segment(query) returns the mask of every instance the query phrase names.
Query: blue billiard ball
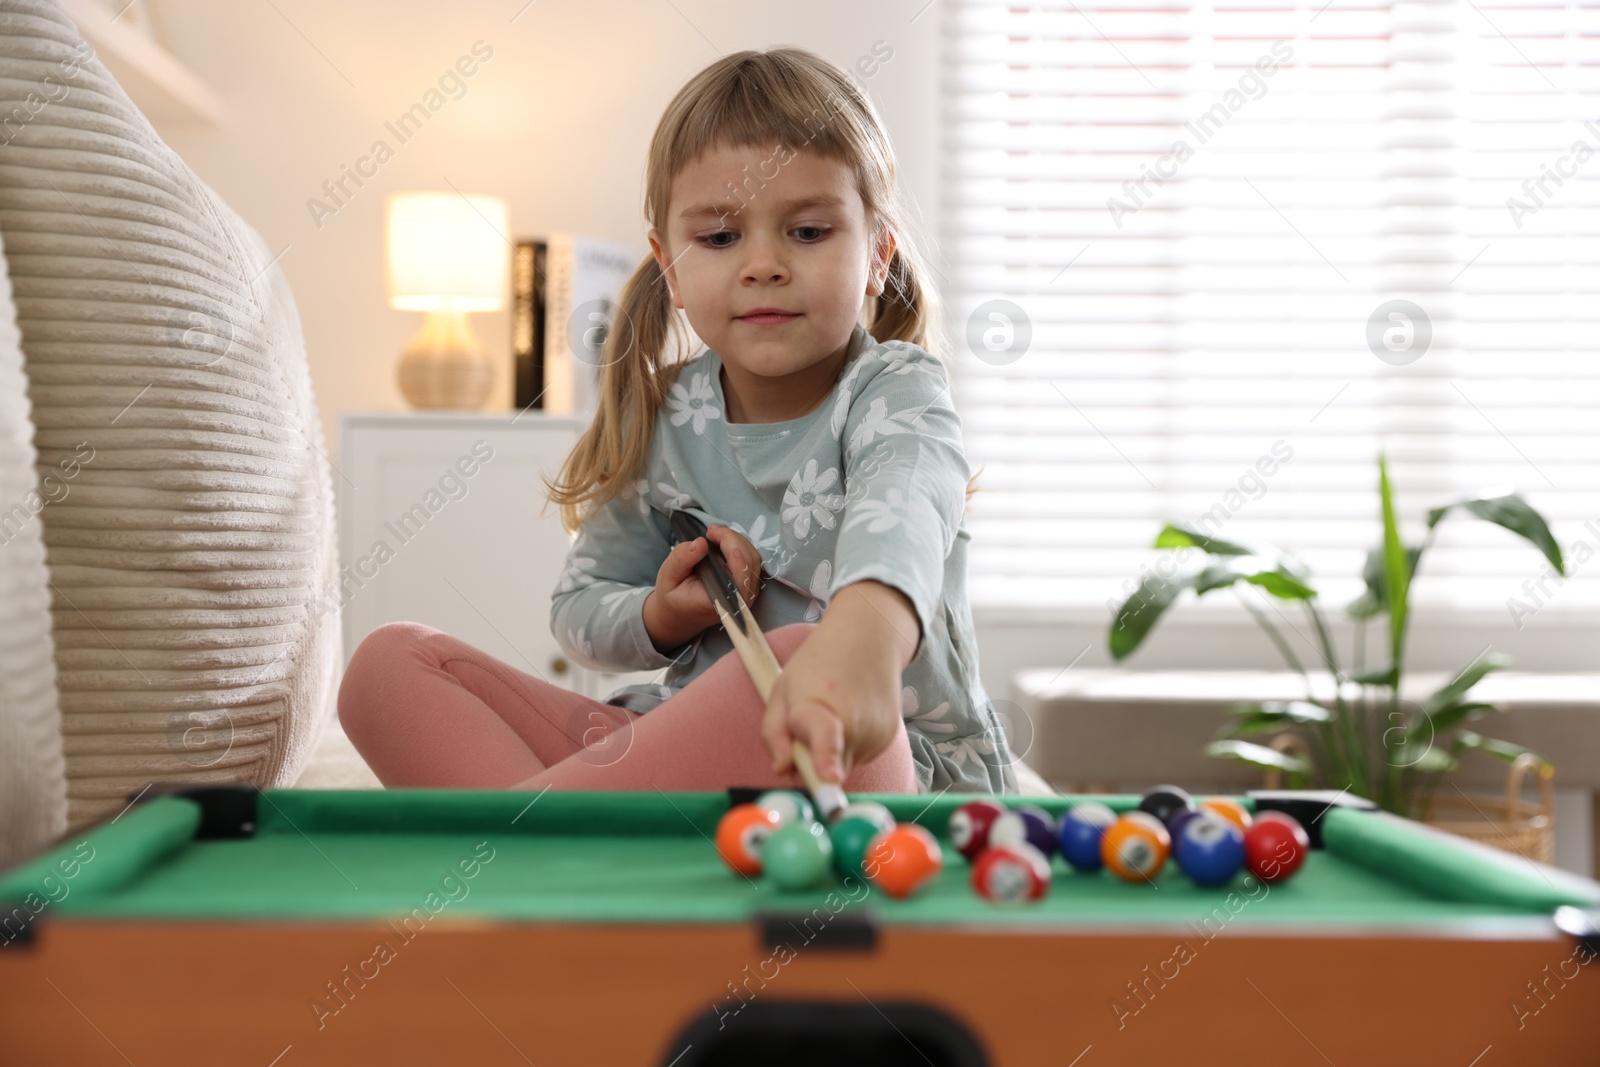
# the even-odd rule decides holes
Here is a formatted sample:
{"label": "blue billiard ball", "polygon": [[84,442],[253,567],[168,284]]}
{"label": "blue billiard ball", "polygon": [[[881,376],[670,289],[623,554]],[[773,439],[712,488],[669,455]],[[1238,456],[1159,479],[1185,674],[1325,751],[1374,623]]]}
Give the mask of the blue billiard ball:
{"label": "blue billiard ball", "polygon": [[1204,886],[1219,886],[1231,880],[1244,866],[1245,850],[1243,834],[1233,824],[1222,817],[1203,812],[1186,821],[1179,835],[1174,837],[1174,853],[1179,866],[1195,883]]}
{"label": "blue billiard ball", "polygon": [[1079,871],[1096,871],[1102,868],[1101,840],[1105,831],[1116,819],[1116,814],[1109,807],[1097,802],[1089,801],[1076,804],[1067,809],[1061,819],[1058,836],[1059,848],[1068,864]]}

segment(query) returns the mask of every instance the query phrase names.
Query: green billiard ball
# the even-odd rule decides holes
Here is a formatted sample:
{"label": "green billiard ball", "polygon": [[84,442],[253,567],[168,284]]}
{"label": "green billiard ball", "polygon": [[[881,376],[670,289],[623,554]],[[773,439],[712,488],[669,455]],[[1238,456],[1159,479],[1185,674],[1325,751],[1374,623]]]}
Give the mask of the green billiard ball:
{"label": "green billiard ball", "polygon": [[818,822],[790,822],[774,830],[763,845],[761,855],[763,872],[779,889],[800,890],[812,888],[828,876],[833,858],[832,844],[826,830]]}
{"label": "green billiard ball", "polygon": [[865,815],[847,815],[834,824],[829,831],[832,846],[834,870],[843,878],[853,878],[863,882],[867,880],[863,867],[865,856],[869,842],[883,829],[875,819]]}

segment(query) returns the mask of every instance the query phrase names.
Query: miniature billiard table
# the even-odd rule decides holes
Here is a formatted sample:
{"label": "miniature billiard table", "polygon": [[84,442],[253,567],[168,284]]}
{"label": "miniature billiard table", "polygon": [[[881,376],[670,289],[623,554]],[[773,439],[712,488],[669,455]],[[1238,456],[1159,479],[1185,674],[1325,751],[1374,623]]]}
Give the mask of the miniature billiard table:
{"label": "miniature billiard table", "polygon": [[[1185,1063],[1553,1065],[1600,1063],[1600,968],[1588,966],[1599,946],[1600,884],[1458,839],[1329,793],[1250,793],[1246,807],[1287,809],[1307,826],[1315,846],[1298,875],[1270,887],[1244,873],[1224,888],[1199,888],[1170,865],[1147,885],[1072,871],[1056,856],[1050,893],[1034,905],[993,906],[972,893],[965,862],[947,846],[944,873],[917,896],[894,901],[870,884],[843,881],[790,893],[728,870],[710,842],[721,814],[750,793],[611,793],[448,790],[319,791],[220,786],[151,794],[0,873],[0,1061],[19,1064],[225,1063],[285,1067],[314,1063],[630,1064],[670,1067],[732,1063],[1071,1065]],[[865,795],[944,837],[948,815],[970,795]],[[1055,815],[1085,797],[1021,798]],[[1094,796],[1119,811],[1136,805],[1136,796]]]}

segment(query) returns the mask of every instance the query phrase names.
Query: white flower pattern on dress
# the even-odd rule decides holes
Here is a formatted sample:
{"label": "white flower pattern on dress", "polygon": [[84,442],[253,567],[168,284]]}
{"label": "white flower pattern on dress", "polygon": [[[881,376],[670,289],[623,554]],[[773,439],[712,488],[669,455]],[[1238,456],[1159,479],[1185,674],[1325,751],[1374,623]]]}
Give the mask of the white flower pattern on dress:
{"label": "white flower pattern on dress", "polygon": [[817,459],[807,460],[806,466],[792,478],[783,498],[782,521],[792,525],[795,537],[803,540],[810,535],[813,521],[822,528],[832,530],[836,525],[835,513],[843,508],[845,498],[841,493],[825,492],[838,481],[838,467],[830,468],[819,475]]}
{"label": "white flower pattern on dress", "polygon": [[597,579],[592,572],[599,562],[593,557],[574,555],[569,560],[559,579],[555,592],[559,594],[570,592],[580,587],[593,584]]}
{"label": "white flower pattern on dress", "polygon": [[608,608],[608,615],[614,616],[628,599],[641,594],[648,595],[649,589],[629,587],[603,595],[600,604]]}
{"label": "white flower pattern on dress", "polygon": [[665,499],[662,505],[664,510],[669,511],[680,508],[690,503],[692,499],[689,495],[685,494],[675,485],[667,481],[659,481],[656,488],[664,495]]}
{"label": "white flower pattern on dress", "polygon": [[712,389],[708,372],[698,372],[691,375],[689,387],[685,388],[680,380],[674,382],[669,393],[668,402],[671,408],[670,423],[676,427],[691,423],[694,434],[704,436],[707,421],[721,419],[721,413],[714,403],[715,395]]}
{"label": "white flower pattern on dress", "polygon": [[866,523],[868,532],[874,534],[886,532],[908,521],[909,517],[907,507],[909,503],[903,490],[897,487],[890,487],[885,494],[885,500],[865,499],[855,503],[844,528],[848,529]]}
{"label": "white flower pattern on dress", "polygon": [[925,429],[921,416],[925,408],[912,411],[888,412],[886,399],[882,397],[875,397],[870,403],[867,411],[848,444],[847,454],[852,455],[877,438],[895,434],[911,433]]}
{"label": "white flower pattern on dress", "polygon": [[840,379],[837,386],[838,394],[830,421],[830,429],[836,438],[843,434],[850,408],[854,383],[866,362],[865,358],[858,356]]}
{"label": "white flower pattern on dress", "polygon": [[814,622],[819,620],[826,605],[827,595],[832,579],[832,560],[824,559],[818,565],[814,572],[809,590],[811,598],[804,612],[803,621]]}
{"label": "white flower pattern on dress", "polygon": [[781,529],[774,529],[770,535],[765,535],[767,514],[763,513],[757,516],[754,523],[747,530],[738,523],[730,522],[728,526],[748,539],[754,548],[765,558],[768,553],[777,550],[781,542]]}
{"label": "white flower pattern on dress", "polygon": [[955,725],[947,721],[943,721],[951,709],[948,701],[942,702],[925,712],[920,710],[919,697],[916,688],[909,686],[904,686],[901,693],[902,718],[906,720],[908,728],[913,726],[925,735],[954,733]]}
{"label": "white flower pattern on dress", "polygon": [[593,647],[587,636],[587,629],[584,625],[568,632],[568,645],[583,658],[592,661],[595,659]]}

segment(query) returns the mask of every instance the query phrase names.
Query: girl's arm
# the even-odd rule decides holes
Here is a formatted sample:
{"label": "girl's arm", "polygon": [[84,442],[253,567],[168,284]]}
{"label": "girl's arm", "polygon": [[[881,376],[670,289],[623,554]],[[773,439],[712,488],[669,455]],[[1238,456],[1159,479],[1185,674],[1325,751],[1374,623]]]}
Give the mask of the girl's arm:
{"label": "girl's arm", "polygon": [[911,601],[900,591],[873,579],[843,587],[833,596],[816,629],[791,656],[773,690],[762,724],[763,739],[774,756],[774,772],[784,773],[792,766],[791,741],[802,738],[813,754],[820,778],[843,782],[851,769],[881,752],[893,737],[900,712],[901,671],[910,663],[919,644],[919,624]]}
{"label": "girl's arm", "polygon": [[960,425],[942,365],[919,347],[895,342],[871,351],[831,421],[841,441],[846,497],[835,547],[833,590],[820,625],[788,661],[762,729],[778,771],[791,765],[790,740],[806,740],[822,777],[842,782],[854,767],[876,756],[890,742],[901,707],[901,672],[917,654],[931,626],[937,625],[946,591],[946,563],[961,528],[969,470],[962,447]]}

